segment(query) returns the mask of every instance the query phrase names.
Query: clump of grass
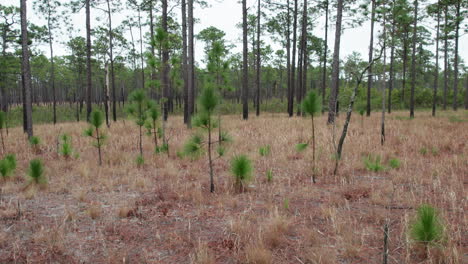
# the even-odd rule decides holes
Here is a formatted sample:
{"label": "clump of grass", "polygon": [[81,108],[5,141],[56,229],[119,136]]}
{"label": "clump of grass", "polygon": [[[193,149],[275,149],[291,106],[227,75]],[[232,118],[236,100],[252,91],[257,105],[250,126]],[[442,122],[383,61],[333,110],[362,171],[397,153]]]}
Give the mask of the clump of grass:
{"label": "clump of grass", "polygon": [[396,169],[400,168],[401,165],[401,161],[397,158],[391,158],[389,161],[389,165],[392,169]]}
{"label": "clump of grass", "polygon": [[266,173],[267,181],[268,182],[272,182],[273,180],[273,173],[271,169],[268,169]]}
{"label": "clump of grass", "polygon": [[144,165],[145,161],[143,156],[142,155],[138,155],[136,159],[137,168],[138,167],[142,167]]}
{"label": "clump of grass", "polygon": [[243,155],[241,155],[234,157],[234,158],[231,162],[231,171],[233,175],[235,178],[235,184],[239,191],[243,191],[245,187],[245,184],[251,179],[252,173],[253,168],[250,160],[247,156]]}
{"label": "clump of grass", "polygon": [[364,158],[364,163],[367,170],[375,172],[379,172],[384,170],[385,168],[381,163],[381,157],[378,155],[374,157],[373,157],[370,155],[368,155],[368,156]]}
{"label": "clump of grass", "polygon": [[271,149],[270,145],[266,145],[264,146],[263,146],[259,148],[259,152],[260,156],[264,157],[270,155]]}
{"label": "clump of grass", "polygon": [[428,149],[426,147],[422,147],[419,151],[420,154],[425,155],[428,153]]}
{"label": "clump of grass", "polygon": [[296,145],[296,149],[298,152],[302,152],[303,151],[307,148],[309,144],[307,143],[299,143],[297,144]]}
{"label": "clump of grass", "polygon": [[13,173],[16,168],[17,164],[16,156],[13,154],[7,154],[4,159],[0,160],[0,173],[3,179],[4,178],[5,179],[10,177]]}
{"label": "clump of grass", "polygon": [[444,228],[441,219],[440,219],[436,209],[430,205],[424,204],[419,207],[417,211],[417,215],[410,227],[410,236],[415,242],[423,245],[425,250],[426,257],[430,246],[439,245],[443,238]]}
{"label": "clump of grass", "polygon": [[40,149],[41,139],[37,136],[31,136],[29,139],[29,143],[35,153],[39,152]]}
{"label": "clump of grass", "polygon": [[28,175],[33,183],[38,184],[45,184],[47,183],[47,179],[45,178],[44,171],[44,166],[42,160],[38,159],[34,159],[30,161],[30,162],[28,170]]}

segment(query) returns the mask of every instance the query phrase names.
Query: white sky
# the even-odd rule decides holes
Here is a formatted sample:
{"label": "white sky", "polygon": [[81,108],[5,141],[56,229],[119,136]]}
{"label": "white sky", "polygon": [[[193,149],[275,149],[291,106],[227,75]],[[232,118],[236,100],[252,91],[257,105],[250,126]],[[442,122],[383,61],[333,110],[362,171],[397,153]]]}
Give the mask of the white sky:
{"label": "white sky", "polygon": [[[211,7],[204,9],[200,9],[197,5],[193,15],[201,22],[195,25],[195,34],[207,27],[214,26],[226,32],[226,39],[237,46],[232,52],[240,52],[242,47],[241,38],[242,34],[241,30],[235,26],[242,21],[242,7],[238,0],[207,0]],[[354,51],[361,53],[364,60],[367,60],[370,29],[370,21],[362,25],[364,26],[344,30],[341,41],[340,58],[343,59]],[[80,35],[85,36],[85,18],[84,9],[80,13],[68,17],[73,23],[75,29],[78,30]],[[468,34],[460,36],[459,49],[459,56],[466,62],[468,59]],[[28,17],[33,23],[44,25],[46,21],[34,12],[32,6],[34,1],[28,0]],[[128,15],[132,15],[132,11],[126,11],[113,15],[113,21],[114,27],[118,26]],[[319,18],[319,22],[312,33],[322,39],[324,35],[324,16]],[[107,22],[103,18],[100,23],[95,20],[97,16],[104,17],[104,13],[99,10],[92,9],[92,18],[91,27]],[[195,52],[196,60],[199,61],[204,57],[203,50],[203,44],[195,39]],[[334,23],[330,22],[328,45],[330,50],[333,50],[334,36]],[[61,43],[55,43],[55,55],[64,55],[69,53]],[[0,0],[1,5],[15,5],[19,6],[19,1],[15,0]],[[63,30],[62,37],[55,37],[59,42],[68,41],[68,36]],[[435,27],[434,22],[429,20],[421,22],[428,27]],[[248,0],[247,4],[256,10],[256,0]],[[175,7],[174,11],[180,21],[180,9]],[[273,44],[270,40],[265,40],[269,44],[271,44],[276,50],[280,46]],[[134,29],[134,37],[138,39],[137,29]],[[173,5],[171,0],[169,0],[169,8]],[[142,13],[144,21],[146,18],[146,13]],[[44,47],[45,54],[48,54],[46,47]],[[429,48],[434,52],[435,46]],[[126,37],[130,41],[130,34]],[[377,24],[376,31],[380,29]],[[431,32],[436,28],[432,28]]]}

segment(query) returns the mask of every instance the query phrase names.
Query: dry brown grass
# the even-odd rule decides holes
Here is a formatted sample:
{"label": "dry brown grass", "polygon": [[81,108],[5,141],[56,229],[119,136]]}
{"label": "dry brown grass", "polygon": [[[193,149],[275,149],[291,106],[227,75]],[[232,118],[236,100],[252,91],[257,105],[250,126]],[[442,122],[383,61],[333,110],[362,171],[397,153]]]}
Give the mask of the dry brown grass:
{"label": "dry brown grass", "polygon": [[[4,227],[0,234],[0,263],[119,263],[124,261],[136,263],[380,263],[384,222],[390,222],[390,263],[420,263],[424,261],[416,252],[407,234],[407,227],[420,203],[430,203],[440,210],[446,227],[447,239],[444,248],[432,250],[427,263],[466,263],[468,248],[466,237],[467,217],[465,213],[468,209],[465,187],[468,181],[468,122],[449,122],[449,116],[457,115],[467,119],[468,111],[440,113],[435,119],[425,112],[418,113],[415,120],[400,120],[395,117],[408,115],[399,111],[387,116],[387,143],[380,147],[378,114],[365,119],[363,130],[353,117],[337,176],[332,175],[334,165],[331,130],[324,116],[317,118],[317,184],[311,184],[310,150],[298,154],[294,145],[309,137],[309,124],[306,119],[267,114],[243,122],[239,116],[223,116],[223,128],[229,131],[234,140],[224,157],[214,161],[216,193],[210,195],[207,158],[195,160],[178,158],[176,154],[191,133],[183,127],[181,117],[171,118],[168,124],[171,136],[171,155],[154,155],[151,139],[144,137],[145,166],[139,169],[136,163],[138,134],[135,125],[129,121],[114,123],[108,131],[109,140],[103,149],[103,166],[97,166],[97,154],[88,138],[81,136],[86,124],[80,123],[35,126],[35,132],[42,140],[42,153],[33,153],[19,127],[12,129],[6,139],[7,152],[17,154],[18,168],[13,177],[0,183],[0,225]],[[247,154],[253,161],[256,173],[248,192],[236,193],[233,189],[229,166],[230,158],[238,154]],[[24,188],[27,183],[26,171],[29,161],[37,157],[44,159],[49,183],[46,189]],[[367,171],[362,158],[370,154],[380,155],[385,167],[390,157],[401,160],[401,168],[374,172]],[[80,157],[66,160],[54,152],[58,132],[71,134],[74,148]],[[258,147],[271,145],[271,154],[265,158],[258,155]],[[270,169],[274,172],[273,181],[267,182],[265,174]],[[337,132],[343,123],[340,115]]]}

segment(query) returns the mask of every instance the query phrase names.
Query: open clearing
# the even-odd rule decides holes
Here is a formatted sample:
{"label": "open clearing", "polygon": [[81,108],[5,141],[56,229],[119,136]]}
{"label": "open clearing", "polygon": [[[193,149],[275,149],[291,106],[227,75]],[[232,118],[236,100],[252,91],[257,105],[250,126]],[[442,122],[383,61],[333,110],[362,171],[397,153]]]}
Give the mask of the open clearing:
{"label": "open clearing", "polygon": [[[325,126],[326,116],[319,116],[316,121],[318,184],[311,183],[311,149],[298,153],[295,148],[296,144],[307,140],[310,136],[310,120],[305,118],[288,118],[284,115],[266,114],[243,122],[239,116],[223,116],[223,127],[233,138],[224,157],[214,160],[216,193],[209,193],[208,162],[204,155],[196,160],[178,157],[176,153],[192,132],[185,128],[180,117],[170,118],[168,125],[170,155],[154,155],[151,139],[144,137],[145,166],[136,167],[138,129],[132,120],[120,121],[106,130],[109,136],[103,152],[103,167],[97,166],[97,151],[82,133],[87,126],[84,122],[35,126],[35,132],[42,140],[40,153],[33,153],[20,127],[11,129],[5,139],[7,152],[17,154],[18,167],[14,177],[1,183],[0,222],[0,263],[382,263],[383,225],[389,222],[389,263],[468,263],[467,199],[468,165],[468,111],[440,113],[440,117],[432,118],[429,112],[418,112],[415,120],[406,120],[407,112],[397,112],[386,116],[387,142],[380,147],[380,114],[376,113],[361,124],[361,117],[354,115],[345,145],[338,175],[333,177],[332,127]],[[415,214],[415,209],[424,202],[437,207],[444,221],[446,237],[444,248],[431,250],[429,259],[424,260],[420,248],[409,240],[407,229]],[[229,169],[231,158],[237,154],[246,154],[254,161],[255,177],[245,193],[236,193]],[[27,187],[26,171],[29,161],[38,156],[44,160],[49,185],[43,189]],[[80,157],[67,160],[57,154],[57,136],[65,132],[71,135],[74,148]],[[368,154],[381,156],[385,171],[373,172],[367,170],[363,161]],[[258,148],[265,145],[271,145],[271,155],[260,157]],[[392,157],[400,160],[401,168],[391,169],[387,164]],[[341,133],[343,113],[336,128],[337,136]],[[274,179],[268,183],[266,173],[271,168]]]}

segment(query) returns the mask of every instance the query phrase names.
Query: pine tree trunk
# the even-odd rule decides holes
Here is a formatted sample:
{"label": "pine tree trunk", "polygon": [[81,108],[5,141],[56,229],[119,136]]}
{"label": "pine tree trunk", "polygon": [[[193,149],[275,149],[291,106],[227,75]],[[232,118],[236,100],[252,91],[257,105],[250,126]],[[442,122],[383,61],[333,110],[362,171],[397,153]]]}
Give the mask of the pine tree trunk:
{"label": "pine tree trunk", "polygon": [[142,87],[140,88],[144,89],[145,87],[145,79],[144,68],[144,64],[143,45],[143,37],[141,19],[141,13],[140,6],[138,6],[138,21],[140,40],[140,51],[141,69]]}
{"label": "pine tree trunk", "polygon": [[290,107],[289,112],[289,116],[292,117],[294,112],[294,100],[296,80],[296,50],[297,44],[296,46],[297,38],[297,23],[298,5],[297,0],[294,0],[293,27],[292,53],[291,76],[291,91],[290,98],[291,96],[289,107]]}
{"label": "pine tree trunk", "polygon": [[248,119],[248,64],[248,55],[247,32],[247,13],[246,0],[242,1],[243,24],[243,69],[242,86],[242,90],[243,112],[243,119],[246,120]]}
{"label": "pine tree trunk", "polygon": [[[375,13],[376,4],[376,0],[372,0],[371,21],[370,43],[369,46],[369,65],[373,58],[373,49],[374,33]],[[371,109],[371,93],[373,77],[372,66],[369,69],[368,79],[367,88],[367,94],[366,115],[370,117]]]}
{"label": "pine tree trunk", "polygon": [[391,43],[390,62],[389,77],[389,81],[388,102],[388,113],[390,114],[392,110],[392,93],[394,86],[394,74],[395,54],[395,30],[396,26],[395,9],[395,0],[393,0],[392,7],[392,22]]}
{"label": "pine tree trunk", "polygon": [[113,41],[112,20],[112,12],[110,6],[110,0],[107,0],[108,16],[109,23],[108,25],[109,37],[110,65],[110,69],[112,93],[112,111],[113,121],[115,122],[117,121],[116,104],[117,100],[116,98],[115,77],[114,67],[113,48]]}
{"label": "pine tree trunk", "polygon": [[29,58],[30,58],[28,43],[27,14],[27,7],[26,0],[21,0],[20,4],[21,28],[22,59],[22,72],[23,94],[23,103],[24,107],[23,110],[25,130],[29,138],[33,136],[32,111],[32,105],[31,82],[31,74]]}
{"label": "pine tree trunk", "polygon": [[[328,24],[329,8],[329,4],[328,0],[326,1],[325,22],[325,31],[324,52],[323,60],[322,75],[322,102],[322,106],[325,106],[326,85],[327,65],[328,41]],[[322,108],[322,112],[323,114],[325,108],[323,107]]]}
{"label": "pine tree trunk", "polygon": [[182,19],[182,72],[184,84],[183,83],[184,101],[184,124],[188,124],[190,112],[189,107],[188,80],[188,73],[187,64],[188,66],[187,57],[187,25],[186,0],[182,0],[181,3],[182,7],[181,9],[182,15],[181,13]]}
{"label": "pine tree trunk", "polygon": [[87,82],[86,97],[87,117],[87,121],[89,121],[90,116],[92,109],[91,94],[92,96],[92,82],[91,55],[91,34],[90,13],[90,0],[86,0],[86,38],[87,68]]}
{"label": "pine tree trunk", "polygon": [[439,73],[439,42],[440,22],[440,8],[439,10],[440,5],[440,1],[438,1],[437,8],[437,19],[436,40],[436,53],[435,58],[436,56],[435,73],[434,80],[433,95],[432,114],[435,118],[436,114],[437,94],[438,87]]}
{"label": "pine tree trunk", "polygon": [[446,110],[447,102],[448,82],[448,28],[447,30],[448,24],[448,6],[449,5],[445,4],[444,15],[445,22],[444,27],[444,80],[443,101],[443,110]]}
{"label": "pine tree trunk", "polygon": [[194,52],[194,30],[193,7],[193,0],[188,0],[188,105],[189,113],[187,122],[190,129],[191,127],[191,117],[194,112],[195,85]]}
{"label": "pine tree trunk", "polygon": [[337,98],[339,86],[339,57],[341,34],[342,18],[343,4],[343,0],[338,0],[337,11],[337,15],[335,31],[335,36],[334,51],[332,69],[332,81],[329,105],[328,124],[332,124],[335,122],[335,118],[337,107]]}
{"label": "pine tree trunk", "polygon": [[50,61],[51,65],[50,76],[50,80],[52,88],[53,106],[53,121],[54,125],[55,125],[57,121],[56,110],[56,97],[55,76],[55,67],[54,63],[53,46],[52,34],[51,25],[52,27],[51,20],[51,15],[52,17],[51,11],[50,2],[48,2],[48,15],[47,19],[48,25],[48,37],[50,52]]}
{"label": "pine tree trunk", "polygon": [[[163,111],[163,121],[167,121],[168,117],[169,105],[169,67],[168,63],[169,59],[169,53],[167,45],[162,45],[162,88],[164,101],[163,106],[164,104]],[[162,28],[164,32],[168,33],[168,12],[167,14],[168,9],[167,0],[162,0]]]}
{"label": "pine tree trunk", "polygon": [[256,116],[260,116],[260,91],[261,87],[260,86],[261,70],[260,45],[260,33],[261,27],[260,29],[261,21],[261,2],[262,1],[258,0],[257,21],[257,44],[256,65],[256,86],[257,90],[256,101]]}
{"label": "pine tree trunk", "polygon": [[414,119],[414,98],[416,83],[416,51],[417,31],[418,9],[418,0],[414,0],[414,17],[413,26],[412,47],[412,55],[411,76],[411,85],[410,104],[410,117]]}
{"label": "pine tree trunk", "polygon": [[461,0],[458,0],[456,4],[456,19],[455,40],[455,45],[454,56],[455,54],[454,63],[454,82],[453,93],[454,91],[453,98],[453,110],[457,112],[458,106],[458,78],[459,70],[458,72],[459,64],[458,66],[459,58],[458,52],[459,48],[459,35],[460,19],[460,14]]}

